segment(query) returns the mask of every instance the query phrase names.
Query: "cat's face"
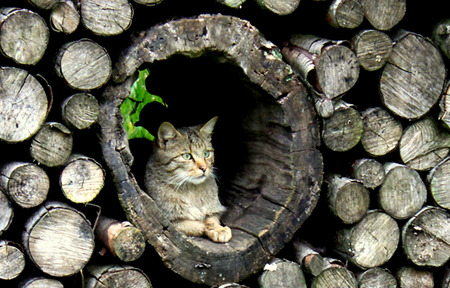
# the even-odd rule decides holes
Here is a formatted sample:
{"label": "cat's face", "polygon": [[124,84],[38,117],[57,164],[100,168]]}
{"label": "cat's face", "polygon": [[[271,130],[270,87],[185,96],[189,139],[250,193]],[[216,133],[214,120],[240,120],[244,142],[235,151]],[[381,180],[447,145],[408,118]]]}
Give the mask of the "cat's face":
{"label": "cat's face", "polygon": [[218,117],[215,117],[205,124],[200,126],[175,129],[171,124],[166,122],[161,125],[158,131],[157,143],[155,152],[158,159],[164,166],[162,167],[167,173],[168,180],[175,186],[180,187],[186,183],[197,184],[203,183],[207,179],[214,176],[213,172],[214,156],[214,151],[211,142],[211,135]]}

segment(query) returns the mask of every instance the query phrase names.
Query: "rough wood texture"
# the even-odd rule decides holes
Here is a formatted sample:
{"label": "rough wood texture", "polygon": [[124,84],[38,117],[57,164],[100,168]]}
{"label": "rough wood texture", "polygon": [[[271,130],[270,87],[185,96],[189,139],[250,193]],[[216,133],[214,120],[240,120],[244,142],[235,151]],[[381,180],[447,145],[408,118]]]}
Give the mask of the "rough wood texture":
{"label": "rough wood texture", "polygon": [[358,33],[353,37],[352,42],[352,47],[357,57],[360,64],[365,70],[370,71],[374,71],[379,69],[384,66],[392,50],[393,44],[392,40],[386,33],[376,30],[363,30]]}
{"label": "rough wood texture", "polygon": [[443,94],[440,101],[439,102],[439,106],[440,110],[438,118],[446,129],[450,130],[450,84],[447,80],[447,82],[445,86]]}
{"label": "rough wood texture", "polygon": [[0,139],[4,141],[14,143],[23,141],[31,137],[38,131],[45,120],[49,106],[46,94],[42,86],[35,77],[31,75],[26,71],[19,68],[7,67],[0,67],[0,109],[2,112],[0,115]]}
{"label": "rough wood texture", "polygon": [[108,265],[106,266],[89,266],[88,271],[91,276],[86,278],[86,282],[84,287],[89,288],[104,288],[102,287],[119,288],[123,287],[132,288],[153,288],[149,278],[140,269],[133,267],[129,266],[117,265]]}
{"label": "rough wood texture", "polygon": [[433,273],[430,271],[422,270],[418,270],[412,267],[402,267],[398,270],[396,275],[398,279],[399,288],[434,288],[434,280]]}
{"label": "rough wood texture", "polygon": [[360,0],[360,2],[363,7],[366,18],[372,26],[378,30],[389,30],[397,24],[402,20],[406,12],[406,0]]}
{"label": "rough wood texture", "polygon": [[364,19],[364,12],[362,7],[358,0],[333,0],[329,8],[328,13],[328,19],[331,25],[336,28],[343,28],[352,29],[356,28],[361,24]]}
{"label": "rough wood texture", "polygon": [[447,209],[450,209],[450,158],[447,157],[432,169],[427,176],[427,180],[429,187],[430,192],[435,202],[440,206]]}
{"label": "rough wood texture", "polygon": [[372,268],[363,272],[357,277],[358,281],[359,288],[397,288],[397,281],[394,275],[391,274],[387,269],[376,267],[377,268]]}
{"label": "rough wood texture", "polygon": [[19,288],[64,288],[63,284],[58,280],[54,279],[39,277],[33,277],[33,278],[25,280],[20,284]]}
{"label": "rough wood texture", "polygon": [[357,281],[353,273],[347,269],[341,266],[335,266],[324,270],[321,274],[313,278],[311,285],[311,288],[357,288],[358,286]]}
{"label": "rough wood texture", "polygon": [[307,288],[306,281],[301,268],[297,263],[285,260],[280,259],[276,259],[269,264],[266,264],[263,272],[258,279],[258,281],[260,288],[273,288],[271,287],[288,288],[292,287],[301,288]]}
{"label": "rough wood texture", "polygon": [[376,188],[381,185],[384,181],[385,177],[385,171],[382,164],[376,160],[367,158],[362,158],[364,159],[359,159],[355,161],[352,165],[352,177],[362,183],[364,187],[372,189]]}
{"label": "rough wood texture", "polygon": [[[310,214],[315,206],[321,181],[322,171],[321,155],[316,148],[319,139],[312,106],[308,100],[306,89],[293,74],[288,65],[282,61],[279,49],[261,36],[258,30],[248,22],[234,17],[215,15],[203,15],[196,18],[173,21],[157,26],[139,35],[119,59],[113,77],[117,84],[108,87],[103,95],[99,123],[101,127],[100,136],[104,157],[110,169],[123,206],[131,222],[142,231],[147,240],[157,251],[166,265],[175,272],[194,282],[214,285],[239,281],[261,269],[284,245]],[[171,223],[162,217],[159,209],[151,198],[141,190],[129,167],[134,159],[128,146],[127,136],[122,126],[119,106],[128,94],[138,68],[144,64],[167,59],[175,54],[198,56],[207,51],[214,51],[222,54],[231,62],[241,68],[248,81],[260,89],[260,100],[255,107],[247,110],[242,126],[244,138],[242,145],[246,150],[247,160],[238,167],[240,171],[233,171],[234,177],[226,180],[229,188],[223,187],[223,197],[229,208],[224,223],[233,229],[233,238],[227,245],[214,243],[204,238],[189,238],[175,230]]]}
{"label": "rough wood texture", "polygon": [[66,34],[71,34],[77,29],[80,22],[80,14],[77,8],[75,2],[68,0],[66,1],[61,1],[55,6],[50,15],[50,21],[51,27],[54,31],[59,32]]}
{"label": "rough wood texture", "polygon": [[23,253],[21,248],[16,244],[10,241],[0,240],[0,280],[10,280],[18,277],[20,273],[24,270],[25,266],[25,257]]}
{"label": "rough wood texture", "polygon": [[274,13],[280,15],[287,15],[291,13],[296,10],[299,5],[300,1],[301,0],[256,0],[256,1],[261,7],[265,8]]}
{"label": "rough wood texture", "polygon": [[434,42],[440,49],[444,55],[448,58],[450,58],[450,18],[446,18],[448,19],[444,19],[437,23],[433,29],[432,34],[432,39]]}
{"label": "rough wood texture", "polygon": [[65,123],[71,128],[81,129],[80,130],[89,128],[98,121],[99,113],[99,104],[96,98],[92,95],[88,93],[78,93],[69,97],[63,102],[62,107],[62,117]]}
{"label": "rough wood texture", "polygon": [[33,65],[37,63],[43,56],[46,50],[49,39],[49,31],[45,21],[40,15],[27,9],[13,8],[0,8],[0,52],[7,57],[12,58],[17,64]]}
{"label": "rough wood texture", "polygon": [[2,233],[8,229],[13,219],[14,213],[14,211],[12,205],[10,201],[1,188],[0,191],[0,235],[1,237]]}

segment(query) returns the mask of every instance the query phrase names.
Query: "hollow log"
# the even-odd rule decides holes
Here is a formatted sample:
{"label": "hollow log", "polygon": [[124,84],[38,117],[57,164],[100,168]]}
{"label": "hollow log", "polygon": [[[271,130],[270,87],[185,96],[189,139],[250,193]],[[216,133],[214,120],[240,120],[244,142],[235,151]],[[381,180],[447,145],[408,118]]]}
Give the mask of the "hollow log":
{"label": "hollow log", "polygon": [[20,273],[24,270],[25,266],[25,256],[20,246],[13,242],[4,240],[0,240],[0,280],[10,280],[18,277]]}
{"label": "hollow log", "polygon": [[100,288],[104,287],[119,288],[123,287],[136,288],[151,288],[153,287],[147,275],[145,275],[143,271],[137,268],[128,265],[124,266],[114,265],[108,265],[104,266],[88,266],[88,271],[91,276],[86,278],[85,285],[84,287],[89,288]]}
{"label": "hollow log", "polygon": [[329,8],[327,16],[329,22],[333,27],[338,28],[343,28],[352,29],[356,28],[361,24],[364,19],[364,12],[362,7],[358,0],[334,0],[331,4]]}
{"label": "hollow log", "polygon": [[398,279],[399,287],[402,288],[434,288],[434,277],[432,271],[421,270],[411,267],[404,266],[404,267],[399,268],[396,275]]}
{"label": "hollow log", "polygon": [[52,10],[50,17],[50,21],[51,27],[54,31],[59,32],[66,34],[71,34],[77,29],[80,22],[80,13],[75,3],[70,0],[64,1],[59,1],[56,6]]}
{"label": "hollow log", "polygon": [[65,99],[62,105],[62,116],[64,123],[68,125],[71,128],[75,128],[80,130],[89,128],[98,121],[99,111],[99,104],[96,98],[92,95],[88,93],[77,93]]}
{"label": "hollow log", "polygon": [[[281,60],[280,50],[270,42],[264,39],[257,29],[248,22],[234,17],[218,15],[202,15],[197,18],[183,19],[156,26],[140,34],[118,60],[113,77],[116,84],[108,86],[103,94],[100,117],[100,137],[104,158],[110,169],[122,205],[130,221],[141,230],[147,240],[155,249],[168,267],[190,281],[210,285],[237,282],[260,270],[284,245],[310,214],[315,206],[322,176],[322,159],[317,149],[319,138],[312,105],[307,98],[307,90],[295,76],[289,66]],[[187,237],[176,230],[168,220],[164,218],[156,204],[140,187],[131,169],[133,158],[122,123],[122,117],[119,107],[128,94],[137,74],[137,69],[144,64],[151,69],[153,62],[165,60],[176,54],[198,57],[207,52],[215,52],[239,68],[260,101],[244,112],[242,123],[236,123],[232,131],[242,131],[242,145],[246,157],[240,165],[232,165],[228,179],[222,179],[229,184],[221,186],[224,203],[229,207],[223,218],[224,224],[232,228],[233,238],[226,244],[218,244],[203,238]],[[217,99],[220,104],[214,112],[221,119],[227,119],[234,110],[223,104],[228,102]],[[252,93],[247,93],[247,100],[251,100]],[[236,119],[237,113],[233,112],[232,118]],[[220,137],[220,129],[215,135]]]}
{"label": "hollow log", "polygon": [[427,180],[429,187],[430,193],[437,204],[442,207],[446,209],[450,209],[450,181],[449,177],[450,173],[450,158],[447,157],[437,165],[429,172],[427,176]]}
{"label": "hollow log", "polygon": [[286,288],[292,287],[303,288],[307,288],[306,281],[301,268],[297,263],[286,260],[279,259],[275,259],[270,263],[265,265],[263,272],[258,279],[259,286],[262,288],[269,288],[273,287]]}
{"label": "hollow log", "polygon": [[352,172],[352,177],[362,183],[364,187],[372,189],[376,188],[381,185],[384,181],[385,177],[385,171],[382,164],[376,160],[367,158],[357,160],[353,163],[351,168]]}
{"label": "hollow log", "polygon": [[63,284],[58,280],[54,279],[47,278],[41,277],[35,277],[25,280],[20,283],[19,288],[64,288]]}
{"label": "hollow log", "polygon": [[371,25],[378,30],[389,30],[392,28],[402,20],[406,12],[406,0],[383,0],[379,1],[369,0],[361,0],[360,2],[363,7],[365,16]]}
{"label": "hollow log", "polygon": [[393,43],[390,37],[386,33],[376,30],[363,30],[358,33],[353,37],[352,42],[352,47],[358,59],[360,64],[365,70],[370,71],[374,71],[379,69],[384,66],[392,50]]}
{"label": "hollow log", "polygon": [[0,189],[0,235],[9,228],[14,216],[14,211],[11,202],[7,196],[5,194],[1,188]]}
{"label": "hollow log", "polygon": [[379,267],[375,267],[377,268],[372,268],[363,272],[359,275],[357,277],[359,288],[397,288],[397,280],[394,275],[393,275],[386,269]]}

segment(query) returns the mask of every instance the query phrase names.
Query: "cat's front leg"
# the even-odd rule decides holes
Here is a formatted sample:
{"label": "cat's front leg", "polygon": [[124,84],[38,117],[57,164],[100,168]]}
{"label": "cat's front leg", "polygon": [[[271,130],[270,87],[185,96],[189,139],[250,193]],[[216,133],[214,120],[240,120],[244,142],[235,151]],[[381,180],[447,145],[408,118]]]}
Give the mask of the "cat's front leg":
{"label": "cat's front leg", "polygon": [[232,237],[232,233],[230,228],[226,226],[222,226],[218,217],[216,216],[211,216],[206,218],[204,222],[205,226],[205,233],[211,240],[215,242],[224,243],[230,241]]}
{"label": "cat's front leg", "polygon": [[205,234],[205,224],[203,221],[191,220],[181,220],[174,223],[175,228],[179,231],[187,235],[188,236],[192,236],[199,237]]}

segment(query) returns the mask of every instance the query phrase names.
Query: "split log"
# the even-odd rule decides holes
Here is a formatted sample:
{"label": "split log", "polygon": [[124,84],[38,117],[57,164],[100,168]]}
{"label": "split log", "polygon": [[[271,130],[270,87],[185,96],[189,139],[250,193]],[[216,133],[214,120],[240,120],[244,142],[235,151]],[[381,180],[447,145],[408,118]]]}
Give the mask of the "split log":
{"label": "split log", "polygon": [[333,214],[345,224],[352,224],[358,222],[365,215],[369,208],[370,200],[369,191],[359,182],[355,180],[337,175],[331,175],[328,180],[328,193],[327,195],[329,207]]}
{"label": "split log", "polygon": [[29,2],[35,6],[41,9],[49,10],[51,9],[61,1],[59,0],[28,0],[28,2]]}
{"label": "split log", "polygon": [[305,271],[313,275],[313,276],[317,276],[323,271],[325,263],[323,257],[311,247],[309,244],[302,240],[298,239],[294,239],[293,244],[296,254],[295,258],[298,264],[299,263],[303,269]]}
{"label": "split log", "polygon": [[433,28],[432,35],[432,39],[434,43],[438,46],[444,55],[448,58],[450,58],[450,18],[449,18],[439,21]]}
{"label": "split log", "polygon": [[445,86],[443,94],[440,101],[439,102],[439,107],[440,109],[438,118],[446,129],[450,130],[450,82],[447,82]]}
{"label": "split log", "polygon": [[431,206],[424,208],[420,211],[405,224],[402,230],[402,237],[403,249],[408,259],[417,266],[440,267],[446,263],[450,258],[450,213],[442,208]]}
{"label": "split log", "polygon": [[372,107],[374,108],[369,108],[362,112],[362,118],[364,129],[363,134],[361,139],[361,143],[364,149],[369,155],[376,156],[382,156],[391,152],[396,149],[403,133],[402,124],[387,111],[380,107]]}
{"label": "split log", "polygon": [[69,158],[66,163],[65,163],[60,175],[60,186],[63,193],[66,198],[75,203],[87,203],[92,201],[100,192],[104,185],[105,179],[105,172],[102,167],[101,164],[92,158],[78,154],[72,154]]}
{"label": "split log", "polygon": [[44,89],[37,79],[24,70],[18,68],[8,67],[0,67],[0,111],[3,111],[0,114],[0,139],[7,142],[14,143],[23,141],[33,136],[38,131],[45,120],[49,106],[49,102]]}
{"label": "split log", "polygon": [[96,98],[92,95],[88,93],[78,93],[69,97],[63,102],[62,107],[62,116],[64,123],[68,125],[71,128],[80,129],[78,130],[86,129],[90,127],[98,121],[99,111],[99,104]]}
{"label": "split log", "polygon": [[70,130],[62,124],[55,122],[46,122],[32,140],[30,151],[31,157],[38,162],[48,167],[54,167],[63,165],[68,159],[72,152],[73,140],[72,134]]}
{"label": "split log", "polygon": [[290,14],[296,10],[299,5],[300,1],[301,0],[256,0],[257,3],[262,7],[276,14],[281,15],[286,15]]}
{"label": "split log", "polygon": [[385,177],[385,171],[383,165],[374,159],[365,158],[363,159],[359,159],[354,162],[351,167],[352,173],[352,177],[362,183],[364,187],[374,189],[381,185],[384,181]]}
{"label": "split log", "polygon": [[0,170],[0,187],[6,192],[10,199],[23,208],[31,208],[39,205],[47,199],[47,195],[50,187],[50,181],[45,170],[35,164],[15,161],[5,164]]}
{"label": "split log", "polygon": [[377,268],[372,268],[363,272],[357,277],[359,288],[397,288],[397,281],[394,275],[391,274],[387,269],[376,267]]}
{"label": "split log", "polygon": [[406,12],[406,0],[360,0],[360,2],[363,7],[366,18],[372,26],[378,30],[389,30],[399,23],[403,18]]}
{"label": "split log", "polygon": [[353,37],[352,42],[352,48],[356,55],[358,59],[360,64],[365,70],[370,71],[374,71],[382,68],[385,64],[392,50],[393,44],[392,40],[386,33],[376,30],[363,30],[358,33]]}
{"label": "split log", "polygon": [[72,275],[79,272],[84,267],[91,257],[94,249],[94,235],[93,230],[89,222],[82,213],[74,209],[63,203],[57,202],[46,202],[36,211],[29,217],[25,224],[25,230],[23,233],[23,245],[29,257],[37,267],[45,273],[57,277],[63,277]]}
{"label": "split log", "polygon": [[269,288],[273,287],[286,288],[294,287],[301,288],[307,288],[306,281],[301,268],[297,263],[286,260],[276,259],[265,265],[263,272],[258,279],[259,287],[264,288]]}
{"label": "split log", "polygon": [[414,123],[406,128],[400,141],[399,146],[400,156],[403,162],[410,167],[417,170],[428,170],[435,166],[447,156],[450,150],[450,133],[446,132],[439,128],[435,120],[431,118],[425,118]]}
{"label": "split log", "polygon": [[435,202],[440,206],[446,209],[450,209],[450,181],[449,177],[450,173],[450,158],[447,157],[432,169],[427,176],[427,181],[429,185],[430,194],[431,194]]}
{"label": "split log", "polygon": [[110,78],[112,71],[112,65],[110,57],[106,49],[102,47],[95,42],[89,39],[82,39],[80,40],[67,43],[61,47],[57,55],[55,67],[57,75],[65,80],[65,81],[71,88],[79,90],[89,90],[98,88],[105,84]]}
{"label": "split log", "polygon": [[112,255],[119,258],[121,261],[128,262],[137,260],[143,253],[146,247],[145,240],[141,232],[127,221],[121,222],[107,217],[101,216],[95,229],[95,234],[98,240],[99,239]]}
{"label": "split log", "polygon": [[84,27],[99,36],[112,36],[120,34],[127,30],[131,25],[133,17],[133,6],[126,0],[111,0],[107,1],[101,0],[83,0],[81,3],[81,21]]}
{"label": "split log", "polygon": [[69,0],[59,1],[56,6],[52,10],[50,17],[50,23],[53,30],[57,32],[61,32],[65,34],[71,34],[77,29],[80,22],[80,14],[78,9],[73,1]]}
{"label": "split log", "polygon": [[379,190],[378,198],[380,207],[390,215],[396,219],[406,219],[411,217],[421,209],[427,200],[427,189],[419,174],[414,170],[404,165],[396,163],[391,162],[385,163],[384,167],[386,176],[384,181]]}
{"label": "split log", "polygon": [[141,270],[137,268],[129,266],[117,265],[107,265],[105,266],[88,266],[88,271],[91,276],[86,278],[85,285],[84,287],[89,288],[100,288],[104,287],[117,288],[125,287],[134,288],[151,288],[153,287],[149,279],[145,273]]}
{"label": "split log", "polygon": [[47,278],[41,277],[35,277],[28,279],[20,283],[19,288],[64,288],[63,284],[58,280],[54,279]]}
{"label": "split log", "polygon": [[334,266],[324,270],[321,274],[313,278],[311,285],[311,288],[357,288],[358,286],[357,281],[353,273],[344,267],[340,266]]}
{"label": "split log", "polygon": [[15,243],[10,241],[0,240],[0,280],[11,280],[19,276],[20,272],[21,274],[25,267],[25,256],[20,247]]}
{"label": "split log", "polygon": [[[405,31],[402,31],[392,40],[396,41],[388,60],[383,69],[380,81],[380,88],[381,98],[385,106],[393,113],[403,118],[412,119],[420,118],[430,110],[438,100],[444,85],[445,75],[445,66],[440,52],[430,40],[420,35]],[[370,1],[377,7],[384,7],[377,1]]]}
{"label": "split log", "polygon": [[362,7],[358,0],[334,0],[331,4],[329,8],[327,16],[329,22],[333,27],[338,28],[343,28],[352,29],[356,28],[361,25],[361,24],[364,19],[364,12]]}
{"label": "split log", "polygon": [[359,223],[348,228],[344,228],[338,231],[336,235],[336,241],[335,245],[338,251],[355,265],[364,269],[372,268],[380,266],[390,260],[397,248],[400,236],[399,228],[397,222],[387,214],[375,210],[371,210],[367,214]]}
{"label": "split log", "polygon": [[432,272],[423,270],[418,270],[412,267],[401,267],[397,272],[398,284],[399,282],[399,288],[434,288],[434,277]]}
{"label": "split log", "polygon": [[27,9],[13,8],[0,8],[0,50],[2,54],[19,64],[32,65],[38,63],[45,53],[49,40],[49,30],[44,19],[38,14]]}
{"label": "split log", "polygon": [[[156,26],[138,35],[117,62],[113,78],[116,83],[106,88],[103,97],[99,122],[101,128],[100,135],[104,158],[109,167],[123,207],[129,219],[144,235],[170,269],[193,282],[211,285],[238,282],[259,270],[286,244],[315,207],[322,176],[322,160],[317,148],[319,137],[313,108],[307,97],[307,90],[295,76],[289,66],[282,61],[279,49],[264,38],[259,31],[248,22],[234,17],[218,15],[202,15],[197,18],[183,19]],[[244,119],[237,122],[225,122],[234,132],[241,131],[244,138],[238,141],[246,156],[239,165],[235,163],[228,168],[227,177],[223,177],[222,198],[229,211],[223,216],[223,222],[233,230],[233,238],[226,245],[215,243],[204,238],[188,237],[174,229],[173,225],[163,217],[155,202],[141,189],[132,172],[131,166],[133,159],[119,109],[124,98],[128,96],[139,67],[145,64],[151,71],[152,63],[157,61],[161,63],[176,54],[198,57],[211,50],[225,56],[244,73],[245,81],[254,88],[252,93],[246,93],[247,100],[255,104],[244,111],[237,111],[227,97],[216,97],[219,104],[210,109],[222,119]],[[233,151],[225,148],[223,157],[228,158]],[[194,97],[189,105],[198,105]],[[221,137],[220,128],[214,136]],[[258,97],[258,101],[253,102],[252,96]]]}
{"label": "split log", "polygon": [[241,5],[247,0],[217,0],[217,2],[218,2],[232,8],[241,8]]}
{"label": "split log", "polygon": [[14,215],[14,211],[11,203],[7,196],[4,193],[0,187],[0,235],[9,228],[10,225],[12,221]]}

